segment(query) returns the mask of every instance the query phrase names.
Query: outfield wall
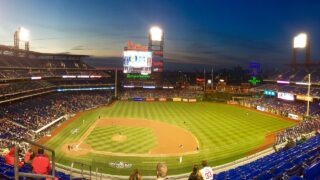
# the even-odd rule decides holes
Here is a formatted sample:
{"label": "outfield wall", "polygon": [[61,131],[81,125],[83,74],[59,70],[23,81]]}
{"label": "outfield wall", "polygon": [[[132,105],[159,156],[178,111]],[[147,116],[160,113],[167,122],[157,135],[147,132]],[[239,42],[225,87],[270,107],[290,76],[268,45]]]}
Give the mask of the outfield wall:
{"label": "outfield wall", "polygon": [[195,98],[184,98],[180,97],[168,98],[144,98],[138,97],[135,97],[131,98],[121,98],[121,100],[134,101],[140,101],[153,102],[157,101],[155,102],[195,102],[199,101]]}

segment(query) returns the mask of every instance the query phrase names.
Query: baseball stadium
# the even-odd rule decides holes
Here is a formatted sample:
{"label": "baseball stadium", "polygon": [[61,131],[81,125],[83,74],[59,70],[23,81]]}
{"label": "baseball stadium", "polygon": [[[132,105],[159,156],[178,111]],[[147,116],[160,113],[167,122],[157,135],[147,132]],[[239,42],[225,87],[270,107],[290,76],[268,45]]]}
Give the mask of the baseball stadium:
{"label": "baseball stadium", "polygon": [[[32,37],[38,29],[29,29],[18,25],[12,31],[13,46],[7,43],[0,45],[0,179],[9,180],[44,180],[48,179],[61,180],[78,180],[127,179],[131,180],[152,179],[195,179],[200,180],[259,179],[302,179],[311,180],[320,178],[320,64],[311,58],[311,47],[310,34],[300,33],[293,37],[292,58],[287,61],[283,70],[263,71],[263,63],[252,61],[241,67],[216,69],[213,64],[207,64],[199,71],[185,71],[178,69],[170,70],[171,53],[176,45],[166,28],[159,26],[146,27],[145,34],[135,34],[128,32],[125,37],[115,40],[123,46],[118,48],[119,64],[98,65],[92,62],[96,54],[46,51],[32,49],[33,39],[37,44],[40,40]],[[73,49],[88,51],[80,45]],[[0,29],[0,41],[2,32],[6,28]],[[298,60],[302,57],[304,61]]]}

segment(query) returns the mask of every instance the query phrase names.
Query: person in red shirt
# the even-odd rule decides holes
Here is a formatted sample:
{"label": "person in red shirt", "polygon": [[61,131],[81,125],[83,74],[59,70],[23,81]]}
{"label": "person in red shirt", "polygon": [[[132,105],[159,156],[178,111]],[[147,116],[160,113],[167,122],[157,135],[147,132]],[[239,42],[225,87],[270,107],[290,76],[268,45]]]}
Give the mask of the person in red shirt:
{"label": "person in red shirt", "polygon": [[[15,149],[13,146],[10,150],[10,151],[5,157],[5,163],[10,165],[14,166],[14,155]],[[19,168],[22,167],[23,164],[19,159],[18,164]]]}
{"label": "person in red shirt", "polygon": [[33,173],[38,174],[44,174],[48,175],[49,173],[50,167],[50,163],[49,158],[45,155],[44,154],[44,150],[42,149],[38,149],[38,154],[32,161],[32,163]]}

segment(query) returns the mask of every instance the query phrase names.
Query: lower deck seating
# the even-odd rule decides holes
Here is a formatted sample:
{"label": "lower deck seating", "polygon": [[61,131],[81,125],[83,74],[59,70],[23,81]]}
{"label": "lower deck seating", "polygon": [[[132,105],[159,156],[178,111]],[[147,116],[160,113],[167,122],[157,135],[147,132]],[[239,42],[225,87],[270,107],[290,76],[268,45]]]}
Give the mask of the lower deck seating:
{"label": "lower deck seating", "polygon": [[308,179],[306,180],[320,179],[320,135],[315,136],[317,137],[313,137],[304,143],[298,145],[288,150],[280,150],[279,152],[271,154],[267,156],[252,162],[230,170],[216,174],[214,178],[215,180],[248,179],[266,180],[271,179]]}

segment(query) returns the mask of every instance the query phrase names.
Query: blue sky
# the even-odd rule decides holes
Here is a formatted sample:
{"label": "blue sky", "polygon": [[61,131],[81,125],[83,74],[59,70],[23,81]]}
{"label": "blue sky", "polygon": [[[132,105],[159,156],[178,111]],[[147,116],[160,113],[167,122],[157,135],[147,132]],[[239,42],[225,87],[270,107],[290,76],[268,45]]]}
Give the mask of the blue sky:
{"label": "blue sky", "polygon": [[244,65],[251,61],[257,61],[265,65],[287,63],[291,57],[292,37],[301,31],[309,34],[311,41],[312,60],[320,60],[320,14],[319,10],[320,1],[270,0],[266,1],[248,0],[136,0],[55,0],[49,1],[37,0],[0,0],[0,44],[13,45],[13,32],[21,25],[31,30],[31,50],[43,52],[68,52],[76,54],[88,54],[98,58],[102,61],[107,60],[121,61],[122,50],[127,40],[131,40],[137,43],[147,44],[148,29],[153,25],[160,25],[165,31],[165,53],[166,61],[178,63],[205,64],[219,66]]}

